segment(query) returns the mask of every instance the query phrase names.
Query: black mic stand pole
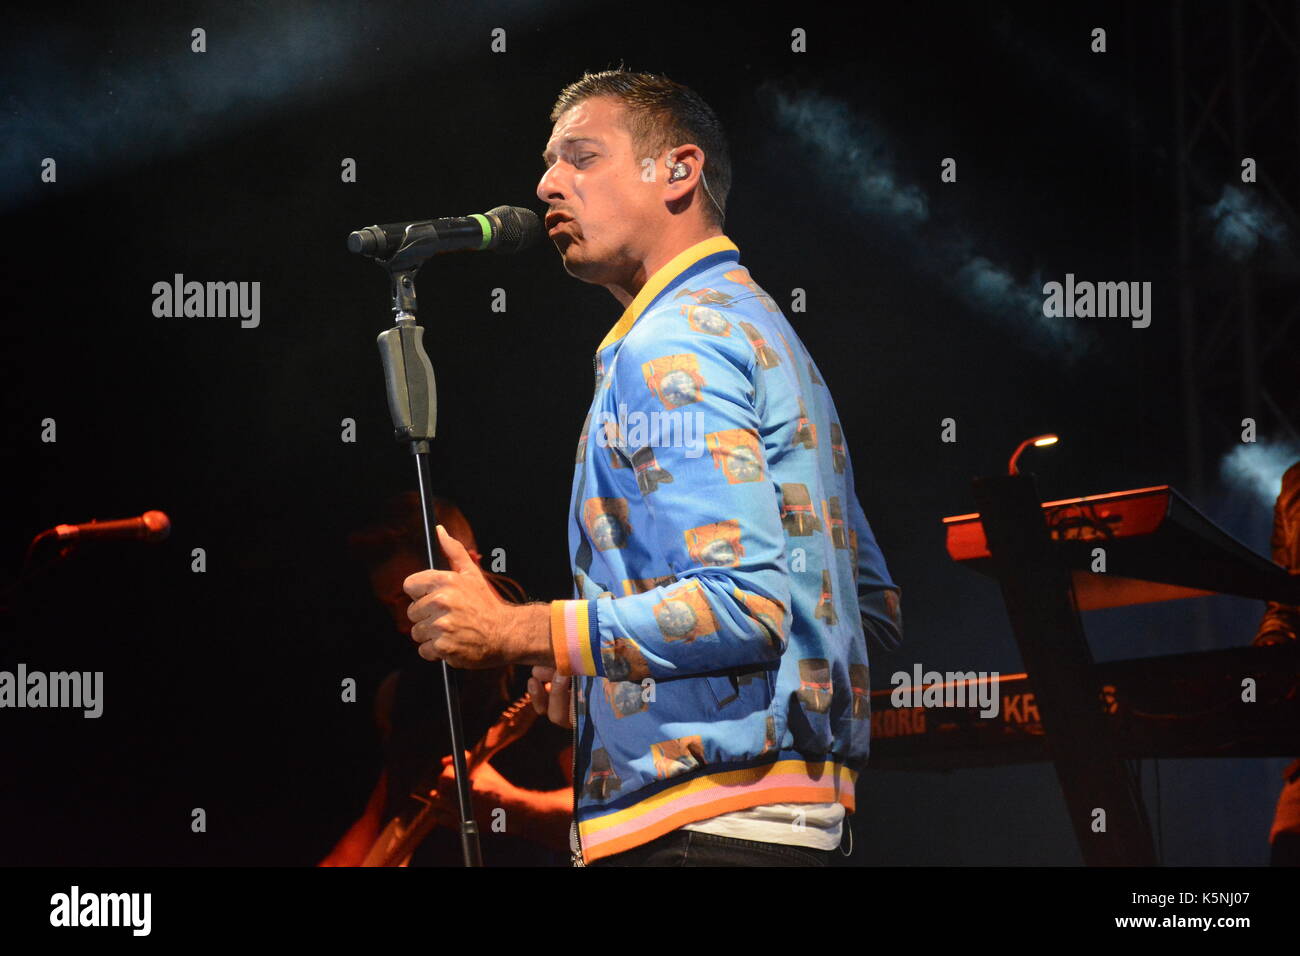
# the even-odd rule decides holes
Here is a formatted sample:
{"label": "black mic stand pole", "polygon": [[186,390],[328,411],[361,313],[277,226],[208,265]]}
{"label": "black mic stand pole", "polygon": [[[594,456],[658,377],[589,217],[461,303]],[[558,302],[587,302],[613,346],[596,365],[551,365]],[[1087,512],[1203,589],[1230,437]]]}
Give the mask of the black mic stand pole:
{"label": "black mic stand pole", "polygon": [[[436,386],[432,367],[423,345],[423,328],[416,323],[416,299],[414,276],[427,254],[406,244],[391,257],[378,263],[389,273],[396,326],[381,333],[377,340],[384,369],[388,401],[396,440],[408,443],[416,464],[421,502],[428,567],[447,571],[448,567],[434,530],[428,454],[436,429]],[[465,867],[483,866],[478,831],[474,816],[466,762],[457,672],[441,660],[460,818],[460,832]]]}

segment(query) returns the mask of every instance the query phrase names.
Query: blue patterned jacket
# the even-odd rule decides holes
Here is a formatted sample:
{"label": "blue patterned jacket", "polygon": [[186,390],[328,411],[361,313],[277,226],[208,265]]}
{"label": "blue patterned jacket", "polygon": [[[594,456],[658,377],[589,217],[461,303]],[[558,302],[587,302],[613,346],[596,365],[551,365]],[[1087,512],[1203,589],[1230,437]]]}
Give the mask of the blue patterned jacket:
{"label": "blue patterned jacket", "polygon": [[569,533],[576,599],[552,602],[551,632],[559,672],[575,675],[575,850],[586,863],[633,847],[686,824],[763,803],[839,801],[852,812],[854,783],[869,754],[869,656],[864,634],[887,650],[901,641],[899,595],[854,491],[852,463],[832,398],[809,354],[774,301],[752,280],[731,240],[719,235],[685,250],[652,276],[596,351],[595,395],[578,444]]}

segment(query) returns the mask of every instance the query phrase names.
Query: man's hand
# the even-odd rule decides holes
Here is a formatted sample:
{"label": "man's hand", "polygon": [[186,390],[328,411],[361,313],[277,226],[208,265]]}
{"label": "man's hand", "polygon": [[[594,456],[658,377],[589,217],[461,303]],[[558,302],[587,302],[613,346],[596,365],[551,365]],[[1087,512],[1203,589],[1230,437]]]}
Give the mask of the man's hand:
{"label": "man's hand", "polygon": [[[470,782],[475,810],[475,818],[481,833],[505,832],[522,836],[562,852],[568,850],[570,825],[573,814],[573,789],[571,784],[551,791],[534,791],[516,786],[497,772],[490,761],[482,764],[471,773]],[[454,830],[459,830],[459,813],[451,755],[443,757],[443,770],[431,804],[431,812],[438,823]]]}
{"label": "man's hand", "polygon": [[[518,789],[496,771],[490,762],[484,762],[470,773],[470,785],[476,812],[476,820],[481,828],[491,825],[493,810],[504,809],[509,815],[516,807]],[[437,796],[432,811],[440,824],[456,829],[459,825],[458,800],[451,754],[442,757],[443,770],[438,782]]]}
{"label": "man's hand", "polygon": [[1272,629],[1256,636],[1252,643],[1256,646],[1271,646],[1285,644],[1295,639],[1283,629]]}
{"label": "man's hand", "polygon": [[413,599],[406,614],[414,624],[411,637],[420,645],[418,652],[427,661],[445,660],[457,668],[482,669],[514,663],[553,663],[548,605],[517,606],[504,603],[463,546],[439,525],[436,530],[450,570],[426,570],[409,576],[403,583],[404,592]]}
{"label": "man's hand", "polygon": [[572,694],[571,677],[564,675],[556,675],[554,667],[544,666],[534,666],[527,687],[533,706],[537,713],[545,715],[555,724],[566,729],[572,729],[571,714],[571,700]]}

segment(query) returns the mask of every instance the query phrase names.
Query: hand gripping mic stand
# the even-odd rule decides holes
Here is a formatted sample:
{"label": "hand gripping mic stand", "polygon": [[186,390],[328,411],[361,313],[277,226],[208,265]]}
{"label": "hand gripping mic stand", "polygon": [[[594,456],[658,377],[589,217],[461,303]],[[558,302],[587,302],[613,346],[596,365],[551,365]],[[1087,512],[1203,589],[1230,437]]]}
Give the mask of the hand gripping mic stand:
{"label": "hand gripping mic stand", "polygon": [[[377,341],[383,366],[388,400],[396,441],[408,443],[416,464],[428,566],[447,571],[448,564],[433,530],[428,454],[436,429],[436,386],[433,370],[423,345],[423,328],[416,323],[415,274],[430,251],[418,241],[405,242],[388,260],[375,260],[388,272],[396,326],[379,334]],[[460,818],[460,833],[465,867],[483,866],[478,831],[474,816],[466,762],[457,672],[441,660]]]}

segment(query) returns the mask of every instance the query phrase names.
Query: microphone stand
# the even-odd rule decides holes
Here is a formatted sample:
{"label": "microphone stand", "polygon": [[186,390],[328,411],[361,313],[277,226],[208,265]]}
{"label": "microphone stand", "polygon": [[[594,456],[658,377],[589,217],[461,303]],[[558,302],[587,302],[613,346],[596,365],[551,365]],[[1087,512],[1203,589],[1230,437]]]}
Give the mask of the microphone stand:
{"label": "microphone stand", "polygon": [[[449,566],[433,531],[428,455],[436,429],[436,386],[432,367],[423,345],[423,328],[416,323],[415,274],[429,253],[420,243],[407,241],[388,260],[375,260],[389,275],[396,326],[379,334],[377,341],[383,365],[388,402],[397,442],[407,442],[416,464],[428,567],[446,571]],[[466,760],[457,672],[444,659],[441,664],[451,738],[464,866],[482,867],[479,833],[474,817]]]}
{"label": "microphone stand", "polygon": [[[60,561],[68,559],[76,550],[79,542],[72,540],[60,542],[54,529],[49,528],[36,535],[29,544],[27,549],[17,578],[0,586],[0,615],[8,615],[16,612],[18,599],[24,588],[31,584],[53,568]],[[58,541],[58,547],[39,564],[33,563],[33,559],[40,553],[44,544],[50,541]]]}

